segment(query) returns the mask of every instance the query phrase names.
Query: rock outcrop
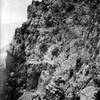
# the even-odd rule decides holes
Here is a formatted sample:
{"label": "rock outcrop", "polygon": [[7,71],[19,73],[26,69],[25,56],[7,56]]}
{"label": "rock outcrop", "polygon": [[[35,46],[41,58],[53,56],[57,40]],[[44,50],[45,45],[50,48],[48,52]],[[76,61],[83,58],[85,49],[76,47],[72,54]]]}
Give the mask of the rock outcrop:
{"label": "rock outcrop", "polygon": [[31,5],[28,6],[27,13],[27,22],[24,22],[21,27],[16,29],[13,41],[10,45],[10,47],[8,51],[9,55],[13,57],[13,66],[11,67],[9,66],[7,67],[9,71],[5,92],[5,96],[4,100],[99,100],[100,98],[100,1],[98,0],[42,0],[41,2],[33,0]]}

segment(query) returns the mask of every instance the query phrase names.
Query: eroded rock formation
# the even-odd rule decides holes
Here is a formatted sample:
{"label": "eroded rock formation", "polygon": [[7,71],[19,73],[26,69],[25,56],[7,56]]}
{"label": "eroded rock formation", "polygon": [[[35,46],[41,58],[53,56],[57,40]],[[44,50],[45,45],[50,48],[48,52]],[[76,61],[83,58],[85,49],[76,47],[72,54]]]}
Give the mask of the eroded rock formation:
{"label": "eroded rock formation", "polygon": [[9,55],[13,57],[13,67],[6,67],[9,69],[9,73],[7,81],[5,96],[4,100],[99,100],[100,98],[100,4],[99,0],[42,0],[41,2],[33,0],[31,5],[28,6],[27,13],[27,22],[24,22],[21,27],[16,29],[13,41],[10,45],[10,47],[8,51]]}

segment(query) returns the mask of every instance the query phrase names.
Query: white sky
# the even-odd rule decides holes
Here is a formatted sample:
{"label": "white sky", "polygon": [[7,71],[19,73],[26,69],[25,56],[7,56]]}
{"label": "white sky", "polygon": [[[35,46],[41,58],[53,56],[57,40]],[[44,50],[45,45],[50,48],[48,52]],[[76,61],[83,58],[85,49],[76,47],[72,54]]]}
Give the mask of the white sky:
{"label": "white sky", "polygon": [[32,0],[1,0],[1,23],[18,23],[23,21],[26,20],[27,5],[29,5],[30,4]]}
{"label": "white sky", "polygon": [[5,46],[9,44],[12,38],[16,27],[20,26],[22,23],[26,21],[27,17],[27,7],[30,3],[31,5],[32,0],[0,0],[0,5],[1,3],[0,8],[0,20],[1,18],[0,24],[1,22],[0,27],[0,49],[5,47]]}

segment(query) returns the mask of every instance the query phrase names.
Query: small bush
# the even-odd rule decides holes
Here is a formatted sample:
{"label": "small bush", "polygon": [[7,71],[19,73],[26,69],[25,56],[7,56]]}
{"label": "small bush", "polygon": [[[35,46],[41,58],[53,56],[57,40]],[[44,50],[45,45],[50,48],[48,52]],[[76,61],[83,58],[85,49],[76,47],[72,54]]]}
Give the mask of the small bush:
{"label": "small bush", "polygon": [[46,44],[47,43],[42,43],[40,46],[40,50],[43,54],[44,53],[46,52],[48,48]]}
{"label": "small bush", "polygon": [[52,55],[56,57],[58,57],[59,53],[59,48],[56,47],[52,52]]}
{"label": "small bush", "polygon": [[98,87],[100,87],[100,79],[96,78],[94,80],[94,84]]}

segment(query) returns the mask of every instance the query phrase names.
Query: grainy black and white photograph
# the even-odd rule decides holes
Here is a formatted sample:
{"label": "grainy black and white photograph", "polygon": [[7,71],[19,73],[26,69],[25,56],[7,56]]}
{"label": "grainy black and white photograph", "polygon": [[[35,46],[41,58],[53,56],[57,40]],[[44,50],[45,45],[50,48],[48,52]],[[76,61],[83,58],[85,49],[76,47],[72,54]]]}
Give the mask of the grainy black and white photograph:
{"label": "grainy black and white photograph", "polygon": [[100,100],[100,0],[0,0],[0,100]]}

